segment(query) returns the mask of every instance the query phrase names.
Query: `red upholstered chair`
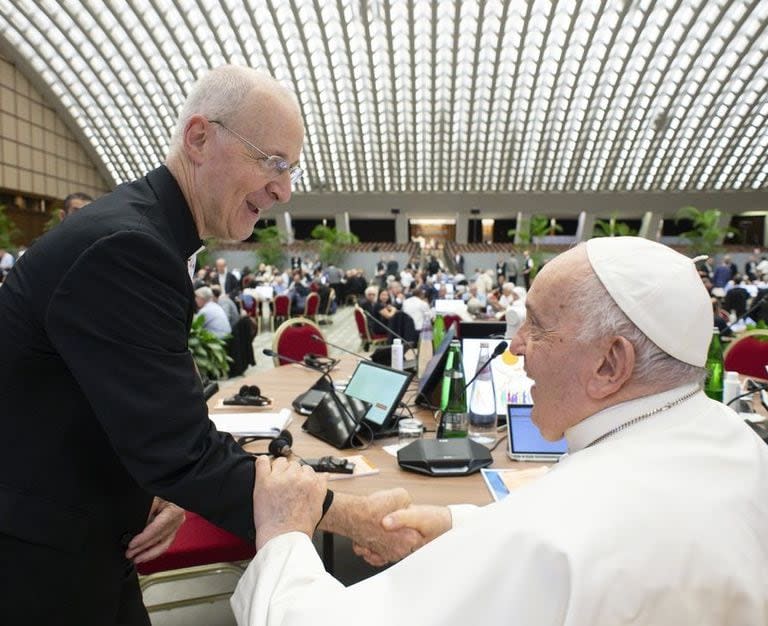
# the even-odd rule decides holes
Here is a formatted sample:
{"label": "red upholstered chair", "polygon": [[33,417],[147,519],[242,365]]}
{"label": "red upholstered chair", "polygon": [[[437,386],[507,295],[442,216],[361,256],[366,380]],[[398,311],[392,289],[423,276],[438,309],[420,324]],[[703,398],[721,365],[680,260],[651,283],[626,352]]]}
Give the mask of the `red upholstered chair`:
{"label": "red upholstered chair", "polygon": [[768,379],[766,368],[768,364],[768,330],[753,330],[745,333],[734,340],[727,346],[724,356],[725,371],[735,371],[741,374],[762,379]]}
{"label": "red upholstered chair", "polygon": [[455,338],[460,339],[460,325],[461,319],[460,315],[450,314],[443,315],[444,325],[446,331],[453,325],[455,325]]}
{"label": "red upholstered chair", "polygon": [[[236,563],[251,560],[255,554],[255,546],[216,526],[196,514],[187,512],[185,520],[178,532],[173,543],[165,553],[155,559],[137,566],[140,575],[140,585],[145,597],[146,608],[151,612],[227,600],[233,591],[237,581],[244,570],[244,566]],[[232,579],[231,590],[197,596],[180,598],[172,601],[156,604],[152,603],[146,592],[152,587],[156,585],[212,576],[218,576],[228,573]]]}
{"label": "red upholstered chair", "polygon": [[369,330],[367,320],[361,308],[355,305],[354,313],[354,317],[360,339],[361,339],[362,349],[367,351],[371,345],[381,345],[386,344],[389,338],[388,334],[384,333],[371,333]]}
{"label": "red upholstered chair", "polygon": [[318,292],[311,292],[307,297],[305,303],[304,315],[303,316],[316,322],[320,299]]}
{"label": "red upholstered chair", "polygon": [[271,328],[274,333],[276,320],[283,322],[290,317],[291,304],[291,300],[289,296],[285,294],[276,295],[273,302],[274,310],[273,314],[271,317]]}
{"label": "red upholstered chair", "polygon": [[[324,342],[313,340],[311,336],[316,335],[325,338],[319,326],[311,320],[302,317],[298,317],[286,321],[278,328],[273,339],[272,351],[301,362],[306,354],[311,353],[322,356],[328,356],[327,347]],[[291,363],[278,357],[272,357],[276,367]]]}

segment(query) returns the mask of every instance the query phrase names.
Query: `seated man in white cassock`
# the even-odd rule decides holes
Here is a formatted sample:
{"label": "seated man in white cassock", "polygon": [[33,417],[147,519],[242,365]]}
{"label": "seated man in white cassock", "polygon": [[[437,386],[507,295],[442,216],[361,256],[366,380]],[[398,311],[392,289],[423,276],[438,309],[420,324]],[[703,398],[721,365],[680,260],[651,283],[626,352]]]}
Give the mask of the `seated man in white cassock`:
{"label": "seated man in white cassock", "polygon": [[[306,476],[297,485],[280,480],[283,464],[271,471],[266,461],[257,466],[255,503],[264,521],[256,520],[258,553],[240,582],[232,602],[239,624],[278,626],[342,624],[444,626],[473,624],[543,626],[692,625],[768,625],[768,448],[732,410],[706,396],[701,389],[712,324],[710,301],[691,260],[663,245],[639,238],[618,237],[592,240],[557,257],[543,268],[527,297],[527,318],[510,348],[525,359],[526,372],[535,381],[533,419],[546,439],[567,438],[569,453],[538,481],[520,488],[499,503],[480,508],[416,506],[390,514],[381,521],[389,529],[407,526],[419,529],[427,543],[415,553],[374,577],[346,588],[326,573],[310,540],[324,492],[322,480]],[[381,560],[377,554],[358,550],[372,563]]]}

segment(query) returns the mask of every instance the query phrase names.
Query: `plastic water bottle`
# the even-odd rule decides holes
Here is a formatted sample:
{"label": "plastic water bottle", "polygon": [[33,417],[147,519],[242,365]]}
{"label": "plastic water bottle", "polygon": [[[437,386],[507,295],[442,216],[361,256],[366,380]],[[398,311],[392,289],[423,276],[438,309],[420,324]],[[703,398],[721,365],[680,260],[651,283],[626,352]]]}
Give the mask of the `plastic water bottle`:
{"label": "plastic water bottle", "polygon": [[[723,403],[729,405],[733,399],[742,393],[740,380],[738,372],[730,371],[726,371],[723,388]],[[738,410],[735,405],[731,405],[734,410]]]}
{"label": "plastic water bottle", "polygon": [[391,368],[398,370],[403,370],[403,347],[401,339],[395,338],[391,346]]}
{"label": "plastic water bottle", "polygon": [[460,345],[459,340],[453,340],[450,344],[443,381],[441,401],[442,416],[439,429],[437,434],[438,438],[456,438],[467,437],[468,429],[468,417],[465,384]]}
{"label": "plastic water bottle", "polygon": [[429,315],[425,315],[422,328],[420,333],[418,349],[418,354],[417,375],[420,380],[423,376],[427,366],[433,355],[432,336],[432,325]]}
{"label": "plastic water bottle", "polygon": [[496,429],[497,421],[495,395],[495,389],[493,380],[491,364],[489,360],[489,344],[484,342],[480,346],[480,351],[476,368],[477,375],[472,385],[469,407],[469,425],[468,432],[469,438],[477,442],[490,447],[495,443],[497,433]]}

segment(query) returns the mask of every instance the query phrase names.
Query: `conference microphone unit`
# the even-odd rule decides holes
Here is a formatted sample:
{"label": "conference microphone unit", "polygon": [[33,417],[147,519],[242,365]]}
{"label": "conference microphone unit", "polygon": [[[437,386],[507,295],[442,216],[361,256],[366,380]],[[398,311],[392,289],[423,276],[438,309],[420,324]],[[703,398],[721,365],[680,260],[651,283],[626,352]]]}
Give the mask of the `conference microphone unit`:
{"label": "conference microphone unit", "polygon": [[318,335],[311,335],[310,339],[316,342],[319,342],[348,354],[362,360],[372,361],[372,359],[364,355],[359,354],[352,351],[339,345],[330,342],[322,337]]}

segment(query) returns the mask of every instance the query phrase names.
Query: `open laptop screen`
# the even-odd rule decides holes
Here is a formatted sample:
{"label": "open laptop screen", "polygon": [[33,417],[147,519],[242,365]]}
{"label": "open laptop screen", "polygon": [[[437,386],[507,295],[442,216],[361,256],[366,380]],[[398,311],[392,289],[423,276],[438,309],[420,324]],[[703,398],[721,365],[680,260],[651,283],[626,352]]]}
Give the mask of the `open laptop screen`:
{"label": "open laptop screen", "polygon": [[532,460],[537,458],[546,459],[547,457],[556,458],[567,452],[567,444],[564,438],[554,442],[549,441],[543,438],[538,428],[532,421],[531,417],[532,405],[508,405],[508,451],[510,457],[515,458],[519,456],[528,457]]}
{"label": "open laptop screen", "polygon": [[347,395],[369,402],[371,406],[363,419],[377,426],[383,426],[388,425],[411,379],[411,374],[403,371],[393,369],[366,361],[360,361],[357,366],[345,389]]}
{"label": "open laptop screen", "polygon": [[[496,409],[497,415],[506,417],[508,404],[531,404],[530,389],[534,382],[525,374],[523,357],[515,355],[507,350],[492,361],[492,372],[496,397]],[[488,343],[489,356],[503,339],[479,338],[462,338],[462,362],[465,374],[466,380],[471,380],[477,369],[481,343]],[[468,400],[471,395],[471,385],[468,391]]]}

